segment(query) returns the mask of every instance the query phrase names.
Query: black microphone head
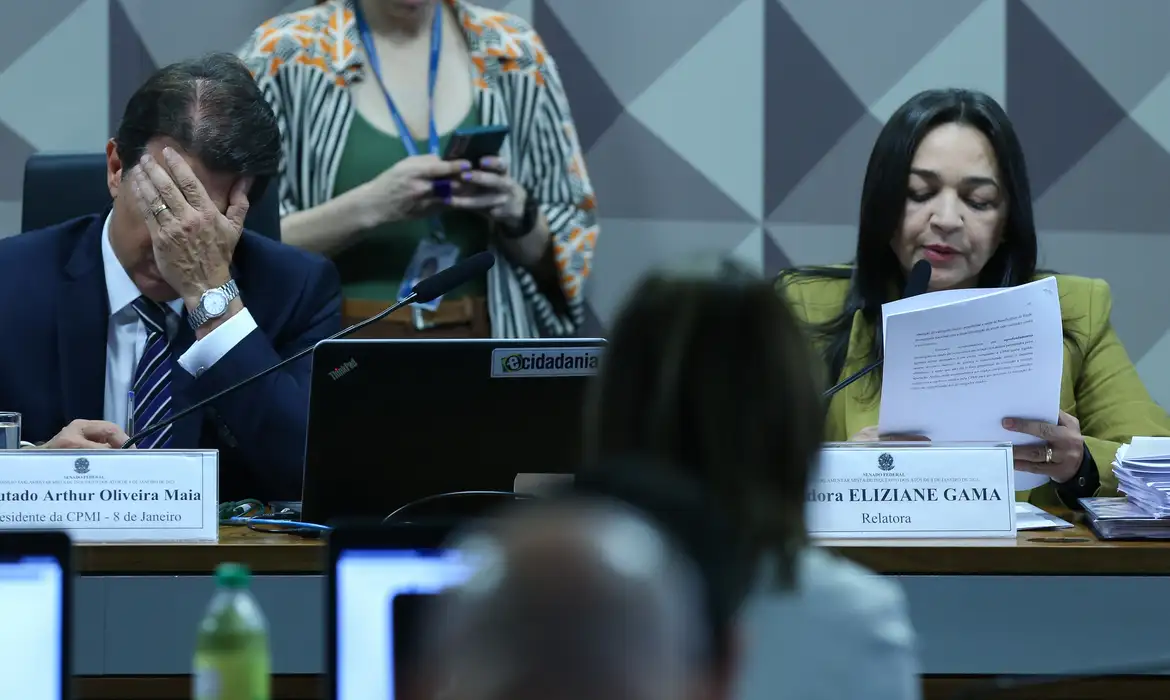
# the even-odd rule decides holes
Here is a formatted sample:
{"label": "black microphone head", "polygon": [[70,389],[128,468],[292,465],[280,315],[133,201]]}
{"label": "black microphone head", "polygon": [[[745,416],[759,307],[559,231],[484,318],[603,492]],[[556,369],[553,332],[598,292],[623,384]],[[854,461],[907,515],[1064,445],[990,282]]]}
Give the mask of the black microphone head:
{"label": "black microphone head", "polygon": [[912,268],[907,278],[906,285],[904,289],[903,298],[916,296],[926,292],[931,278],[932,272],[931,264],[924,259],[917,262]]}
{"label": "black microphone head", "polygon": [[431,301],[438,297],[442,296],[465,283],[481,275],[485,274],[494,266],[495,258],[490,251],[482,251],[418,282],[411,291],[415,296],[412,303],[423,303]]}

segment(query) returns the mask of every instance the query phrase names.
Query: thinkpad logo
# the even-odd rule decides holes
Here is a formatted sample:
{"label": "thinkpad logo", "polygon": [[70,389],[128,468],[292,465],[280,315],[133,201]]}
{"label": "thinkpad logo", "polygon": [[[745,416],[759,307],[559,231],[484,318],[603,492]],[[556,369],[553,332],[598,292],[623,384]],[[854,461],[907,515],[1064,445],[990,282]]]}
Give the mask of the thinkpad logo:
{"label": "thinkpad logo", "polygon": [[358,366],[355,360],[351,358],[328,373],[328,376],[335,381],[343,377],[353,370]]}

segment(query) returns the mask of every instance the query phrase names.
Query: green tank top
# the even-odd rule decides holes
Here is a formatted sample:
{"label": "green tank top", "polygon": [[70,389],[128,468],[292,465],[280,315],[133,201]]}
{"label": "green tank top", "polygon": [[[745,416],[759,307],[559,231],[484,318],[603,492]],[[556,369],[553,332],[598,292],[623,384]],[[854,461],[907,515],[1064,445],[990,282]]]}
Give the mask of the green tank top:
{"label": "green tank top", "polygon": [[[395,301],[410,261],[419,243],[431,235],[431,223],[427,218],[379,225],[359,234],[359,241],[333,257],[340,275],[344,296],[349,299]],[[378,130],[356,111],[341,156],[333,191],[335,197],[368,182],[396,163],[408,157],[408,152],[400,138]],[[461,259],[486,249],[488,234],[488,223],[478,214],[467,212],[445,212],[440,219],[446,240],[459,248]],[[486,278],[470,281],[444,297],[486,296]],[[458,128],[476,127],[479,122],[477,110],[473,108]],[[426,140],[415,140],[418,153],[428,153],[429,146]],[[441,147],[445,149],[450,137],[450,132],[441,137]]]}

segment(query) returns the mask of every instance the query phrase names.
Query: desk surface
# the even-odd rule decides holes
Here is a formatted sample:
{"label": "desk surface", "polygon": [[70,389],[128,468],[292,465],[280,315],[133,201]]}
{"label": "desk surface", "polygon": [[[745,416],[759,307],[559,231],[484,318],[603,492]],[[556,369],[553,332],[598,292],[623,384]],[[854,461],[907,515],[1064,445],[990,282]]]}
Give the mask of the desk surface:
{"label": "desk surface", "polygon": [[[1101,542],[1082,524],[1072,529],[1021,532],[1015,540],[828,540],[819,542],[846,557],[882,574],[955,575],[1145,575],[1170,576],[1170,542]],[[325,567],[324,539],[306,539],[290,535],[255,532],[242,527],[223,527],[218,544],[183,543],[135,544],[78,544],[76,548],[76,568],[82,575],[155,574],[209,574],[222,561],[243,562],[258,574],[321,574]],[[1060,516],[1073,520],[1066,512]]]}

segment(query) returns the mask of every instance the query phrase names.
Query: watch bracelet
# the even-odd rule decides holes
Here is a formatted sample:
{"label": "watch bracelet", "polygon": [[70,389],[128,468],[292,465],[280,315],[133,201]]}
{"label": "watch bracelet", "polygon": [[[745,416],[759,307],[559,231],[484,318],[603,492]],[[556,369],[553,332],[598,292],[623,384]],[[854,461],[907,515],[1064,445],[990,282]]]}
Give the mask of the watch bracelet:
{"label": "watch bracelet", "polygon": [[[188,322],[192,329],[196,330],[214,317],[204,311],[203,310],[202,298],[199,305],[192,312],[188,314]],[[226,314],[226,306],[239,297],[240,294],[237,282],[232,278],[228,282],[220,286],[205,291],[204,294],[211,291],[216,290],[222,291],[227,298],[225,308]]]}

